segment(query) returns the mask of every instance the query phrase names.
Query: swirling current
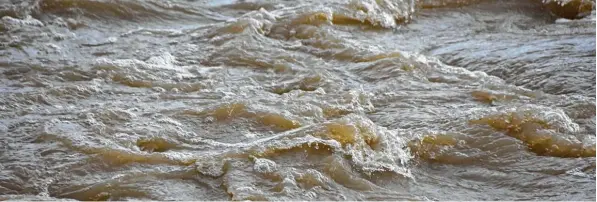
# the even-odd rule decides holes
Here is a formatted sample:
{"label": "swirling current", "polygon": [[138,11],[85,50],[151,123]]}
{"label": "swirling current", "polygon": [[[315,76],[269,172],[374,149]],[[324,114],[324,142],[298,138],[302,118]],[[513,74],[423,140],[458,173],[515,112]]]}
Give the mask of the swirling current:
{"label": "swirling current", "polygon": [[420,200],[596,200],[595,121],[595,0],[589,0],[239,0],[1,0],[0,5],[0,200]]}

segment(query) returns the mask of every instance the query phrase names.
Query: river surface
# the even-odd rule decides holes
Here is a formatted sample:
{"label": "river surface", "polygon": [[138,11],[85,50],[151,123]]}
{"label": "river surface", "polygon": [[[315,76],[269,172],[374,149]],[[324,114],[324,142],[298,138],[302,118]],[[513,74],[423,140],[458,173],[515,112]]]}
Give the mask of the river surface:
{"label": "river surface", "polygon": [[0,0],[0,200],[393,200],[596,200],[595,110],[595,2],[585,0],[300,0]]}

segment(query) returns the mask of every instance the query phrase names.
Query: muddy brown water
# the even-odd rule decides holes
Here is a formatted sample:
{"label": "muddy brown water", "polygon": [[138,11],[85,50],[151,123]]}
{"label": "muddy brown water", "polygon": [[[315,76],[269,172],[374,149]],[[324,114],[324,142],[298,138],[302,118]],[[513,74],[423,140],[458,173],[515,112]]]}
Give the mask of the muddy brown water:
{"label": "muddy brown water", "polygon": [[316,1],[255,0],[251,1],[219,0],[2,0],[0,6],[0,199],[21,200],[505,200],[595,200],[595,2],[583,0],[526,0],[338,0]]}

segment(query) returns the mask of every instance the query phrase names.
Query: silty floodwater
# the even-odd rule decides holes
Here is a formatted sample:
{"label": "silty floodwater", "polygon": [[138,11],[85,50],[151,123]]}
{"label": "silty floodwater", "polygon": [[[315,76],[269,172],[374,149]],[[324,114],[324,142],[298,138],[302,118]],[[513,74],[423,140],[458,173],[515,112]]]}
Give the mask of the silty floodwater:
{"label": "silty floodwater", "polygon": [[262,0],[1,0],[0,16],[0,199],[27,200],[443,200],[595,200],[595,2],[584,0],[340,0],[317,1]]}

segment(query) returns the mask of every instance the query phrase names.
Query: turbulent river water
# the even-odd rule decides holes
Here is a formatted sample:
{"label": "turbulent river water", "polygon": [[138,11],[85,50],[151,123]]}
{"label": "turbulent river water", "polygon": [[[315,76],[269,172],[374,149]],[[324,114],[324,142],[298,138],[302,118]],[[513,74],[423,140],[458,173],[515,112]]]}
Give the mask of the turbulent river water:
{"label": "turbulent river water", "polygon": [[0,0],[0,200],[385,200],[596,200],[595,119],[595,1],[581,0],[315,0],[295,1],[287,0]]}

